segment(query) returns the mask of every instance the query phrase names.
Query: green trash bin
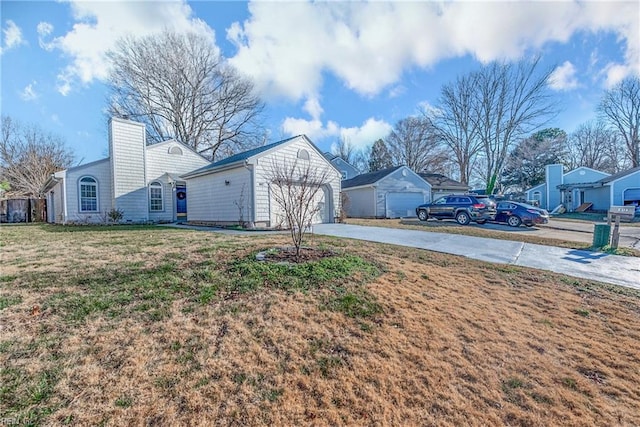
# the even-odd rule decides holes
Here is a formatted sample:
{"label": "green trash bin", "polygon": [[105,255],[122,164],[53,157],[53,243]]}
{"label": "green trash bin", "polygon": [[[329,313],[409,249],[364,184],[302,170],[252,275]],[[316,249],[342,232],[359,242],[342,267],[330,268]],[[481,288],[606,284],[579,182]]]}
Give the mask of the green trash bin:
{"label": "green trash bin", "polygon": [[594,228],[593,241],[593,247],[600,248],[604,246],[609,245],[610,241],[611,226],[607,224],[595,224]]}

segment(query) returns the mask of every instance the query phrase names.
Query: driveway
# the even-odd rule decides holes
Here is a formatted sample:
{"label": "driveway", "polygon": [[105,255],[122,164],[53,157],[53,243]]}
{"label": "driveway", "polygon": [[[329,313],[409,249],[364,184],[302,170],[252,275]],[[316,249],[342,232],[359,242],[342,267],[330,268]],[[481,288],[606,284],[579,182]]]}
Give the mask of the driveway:
{"label": "driveway", "polygon": [[[481,225],[471,223],[466,227],[476,227],[511,234],[515,234],[565,240],[569,241],[587,243],[592,243],[593,239],[594,223],[582,221],[570,221],[550,219],[548,224],[531,227],[525,227],[523,226],[515,228],[502,223],[488,223]],[[625,225],[623,222],[620,227],[620,233],[619,246],[634,248],[640,250],[640,226]],[[437,222],[438,226],[444,227],[447,224],[456,227],[458,223],[433,220],[429,220],[429,222]],[[404,219],[403,223],[419,225],[425,224],[416,219]]]}
{"label": "driveway", "polygon": [[312,230],[316,234],[363,240],[417,248],[458,255],[483,261],[521,266],[562,273],[571,276],[634,288],[640,290],[640,258],[617,256],[604,253],[570,249],[503,240],[433,232],[340,224],[316,224]]}

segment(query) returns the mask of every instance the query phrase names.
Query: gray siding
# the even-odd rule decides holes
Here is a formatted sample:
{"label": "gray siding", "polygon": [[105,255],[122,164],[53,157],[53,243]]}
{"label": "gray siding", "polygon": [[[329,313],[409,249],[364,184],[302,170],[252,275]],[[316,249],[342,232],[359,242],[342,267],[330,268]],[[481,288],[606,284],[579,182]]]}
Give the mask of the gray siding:
{"label": "gray siding", "polygon": [[187,179],[187,193],[188,203],[187,207],[188,213],[186,218],[190,221],[215,222],[224,223],[231,222],[236,223],[240,221],[240,206],[243,206],[243,221],[251,221],[252,215],[252,194],[251,175],[250,170],[244,167],[232,169],[211,174]]}
{"label": "gray siding", "polygon": [[[176,178],[183,174],[185,174],[208,164],[208,160],[199,155],[187,147],[174,141],[168,141],[161,143],[148,146],[146,150],[146,169],[147,187],[153,182],[160,182],[163,186],[163,203],[164,207],[163,211],[149,211],[149,220],[156,222],[175,221],[176,217],[175,182],[166,174],[168,173],[172,175]],[[190,206],[189,199],[189,193],[187,190],[187,210]],[[180,150],[182,154],[175,153],[176,149]]]}
{"label": "gray siding", "polygon": [[[605,186],[606,187],[602,187],[584,190],[584,202],[588,202],[593,203],[591,210],[602,211],[607,211],[609,208],[609,203],[610,196],[609,187]],[[573,205],[577,205],[577,201],[576,203]]]}
{"label": "gray siding", "polygon": [[112,191],[115,208],[123,211],[123,221],[142,222],[148,221],[149,217],[148,210],[148,194],[145,170],[145,149],[146,141],[145,128],[144,124],[113,118],[110,122],[109,133],[112,182]]}
{"label": "gray siding", "polygon": [[[110,163],[108,159],[72,168],[66,171],[65,188],[65,195],[67,206],[67,215],[62,222],[93,223],[105,222],[107,213],[112,209],[111,194]],[[79,180],[87,175],[96,179],[98,186],[98,211],[94,212],[80,212]]]}
{"label": "gray siding", "polygon": [[[254,177],[256,214],[255,221],[260,223],[273,220],[274,208],[274,203],[271,199],[268,182],[269,182],[270,169],[284,163],[291,165],[297,161],[303,168],[308,161],[312,168],[318,171],[326,171],[328,175],[328,184],[330,188],[327,195],[332,201],[320,200],[318,202],[324,203],[326,211],[321,220],[327,222],[333,222],[340,208],[340,190],[341,174],[310,144],[302,136],[288,143],[284,144],[254,160],[255,164],[255,173]],[[306,150],[309,154],[309,160],[298,160],[297,156],[300,149]]]}
{"label": "gray siding", "polygon": [[424,198],[424,202],[429,202],[431,195],[431,186],[419,176],[413,172],[407,167],[402,167],[378,181],[376,184],[376,215],[379,217],[388,217],[392,213],[387,211],[387,194],[394,192],[410,192],[412,193],[419,192],[423,193]]}
{"label": "gray siding", "polygon": [[595,170],[585,167],[579,167],[563,175],[563,184],[590,183],[598,181],[609,176],[609,174]]}
{"label": "gray siding", "polygon": [[611,201],[613,205],[623,205],[624,199],[623,201],[624,191],[628,189],[635,189],[640,188],[640,171],[636,171],[636,172],[624,177],[617,180],[612,183],[611,194],[612,201]]}
{"label": "gray siding", "polygon": [[344,173],[343,179],[350,179],[360,174],[360,173],[356,168],[339,157],[337,157],[330,162],[342,173]]}
{"label": "gray siding", "polygon": [[550,211],[562,203],[562,198],[561,193],[557,186],[563,184],[563,165],[548,165],[546,168],[546,187],[547,193],[545,198],[546,200],[546,206],[540,205]]}
{"label": "gray siding", "polygon": [[376,216],[375,207],[375,190],[371,186],[366,188],[344,189],[343,190],[348,199],[346,203],[345,209],[348,217],[365,218],[372,218]]}

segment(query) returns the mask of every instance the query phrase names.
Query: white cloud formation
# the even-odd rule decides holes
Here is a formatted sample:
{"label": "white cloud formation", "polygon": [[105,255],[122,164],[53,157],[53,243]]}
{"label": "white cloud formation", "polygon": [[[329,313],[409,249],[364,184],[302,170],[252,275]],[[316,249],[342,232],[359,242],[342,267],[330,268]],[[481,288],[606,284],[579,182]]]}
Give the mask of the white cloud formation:
{"label": "white cloud formation", "polygon": [[53,31],[54,28],[53,25],[47,22],[40,22],[37,26],[38,39],[40,47],[50,52],[55,46],[53,43],[45,41],[45,38],[49,36]]}
{"label": "white cloud formation", "polygon": [[556,68],[551,75],[549,81],[549,86],[553,89],[557,91],[567,91],[578,87],[578,81],[576,77],[576,69],[574,65],[569,61],[565,61],[562,65]]}
{"label": "white cloud formation", "polygon": [[378,139],[383,138],[388,135],[392,128],[392,126],[384,121],[371,118],[367,119],[361,126],[349,127],[340,127],[335,121],[328,121],[325,126],[320,119],[313,119],[309,120],[293,118],[287,118],[283,121],[282,128],[287,135],[294,135],[305,134],[313,141],[317,141],[328,138],[344,139],[350,143],[355,148],[359,150],[369,147]]}
{"label": "white cloud formation", "polygon": [[23,38],[21,28],[15,24],[12,20],[6,20],[5,25],[2,31],[3,33],[4,39],[2,47],[0,49],[0,55],[8,50],[16,47],[26,42]]}
{"label": "white cloud formation", "polygon": [[30,101],[34,100],[38,98],[38,95],[35,89],[35,87],[37,83],[37,81],[33,81],[33,82],[27,85],[20,94],[21,99],[25,101]]}
{"label": "white cloud formation", "polygon": [[322,85],[324,73],[333,73],[349,88],[365,96],[375,95],[388,86],[398,82],[403,72],[412,67],[426,68],[448,58],[471,55],[483,62],[499,59],[517,59],[529,53],[540,51],[548,42],[567,42],[577,31],[612,32],[626,42],[624,64],[609,64],[606,71],[608,80],[616,78],[621,74],[640,71],[640,7],[637,2],[570,2],[419,2],[293,2],[284,7],[272,2],[253,2],[249,4],[250,18],[241,23],[234,23],[227,31],[227,36],[239,49],[232,61],[240,70],[253,77],[264,95],[288,98],[294,100],[316,97]]}
{"label": "white cloud formation", "polygon": [[369,118],[362,126],[358,127],[342,128],[340,131],[341,138],[351,143],[353,147],[359,150],[370,147],[377,140],[385,137],[392,131],[392,126],[388,123],[382,120],[377,120],[373,118]]}
{"label": "white cloud formation", "polygon": [[214,31],[202,20],[192,17],[192,10],[184,1],[138,2],[92,2],[72,0],[70,4],[76,22],[68,33],[55,38],[50,42],[44,42],[44,37],[50,34],[53,28],[45,23],[38,24],[38,32],[46,50],[57,49],[71,58],[71,62],[58,73],[58,90],[65,96],[78,83],[86,84],[96,80],[103,80],[107,78],[109,70],[106,54],[115,44],[118,39],[129,34],[143,36],[159,32],[167,28],[177,31],[192,31],[205,34],[215,43]]}

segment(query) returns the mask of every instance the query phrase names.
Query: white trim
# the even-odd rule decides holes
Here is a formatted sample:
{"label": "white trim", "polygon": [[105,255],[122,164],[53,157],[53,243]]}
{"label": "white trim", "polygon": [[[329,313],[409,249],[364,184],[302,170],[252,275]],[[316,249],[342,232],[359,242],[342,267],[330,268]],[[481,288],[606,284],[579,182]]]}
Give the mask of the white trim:
{"label": "white trim", "polygon": [[[637,171],[624,175],[614,180],[603,183],[603,185],[610,185],[622,179],[625,179],[636,174],[640,174],[640,170],[637,170]],[[634,186],[633,188],[635,188]]]}
{"label": "white trim", "polygon": [[[164,186],[161,181],[152,181],[148,186],[148,207],[150,213],[157,213],[166,211],[165,207]],[[160,210],[152,209],[152,195],[151,193],[152,187],[157,187],[160,186],[160,194],[161,208]]]}
{"label": "white trim", "polygon": [[[87,213],[93,213],[100,212],[99,187],[99,182],[95,176],[89,175],[83,175],[78,178],[77,182],[78,194],[78,211],[80,214]],[[82,210],[82,185],[91,185],[95,186],[95,192],[96,210]],[[94,182],[93,184],[87,183],[83,184],[82,180],[86,178],[92,179]]]}
{"label": "white trim", "polygon": [[622,197],[622,199],[621,201],[624,205],[625,197],[625,192],[628,190],[633,190],[640,189],[640,186],[636,187],[628,187],[623,189],[621,193]]}

